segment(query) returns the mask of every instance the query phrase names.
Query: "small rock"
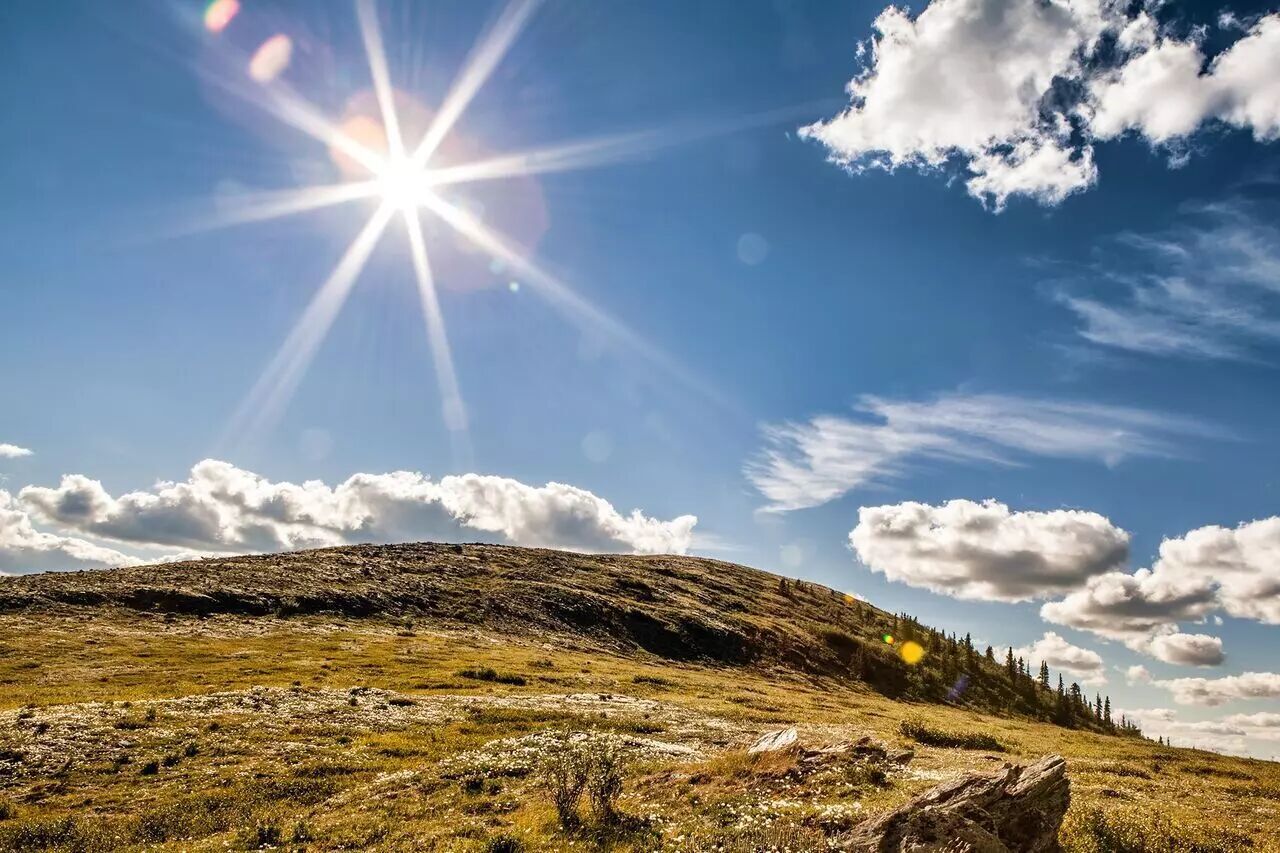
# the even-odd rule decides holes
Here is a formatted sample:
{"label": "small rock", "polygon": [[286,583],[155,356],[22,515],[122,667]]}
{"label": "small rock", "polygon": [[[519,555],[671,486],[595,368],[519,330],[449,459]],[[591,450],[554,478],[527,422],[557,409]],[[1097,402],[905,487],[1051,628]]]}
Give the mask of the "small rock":
{"label": "small rock", "polygon": [[747,749],[748,754],[754,754],[799,748],[798,733],[795,727],[783,729],[767,732],[759,737],[753,745]]}

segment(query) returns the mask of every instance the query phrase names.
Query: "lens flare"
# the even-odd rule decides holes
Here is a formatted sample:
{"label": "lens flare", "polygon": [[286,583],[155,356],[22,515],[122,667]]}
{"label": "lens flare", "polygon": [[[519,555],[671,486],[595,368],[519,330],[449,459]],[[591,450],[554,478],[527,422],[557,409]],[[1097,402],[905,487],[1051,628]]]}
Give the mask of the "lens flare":
{"label": "lens flare", "polygon": [[291,60],[293,51],[293,43],[289,36],[282,34],[276,34],[264,41],[255,52],[250,60],[248,72],[252,79],[263,84],[272,82],[286,70]]}
{"label": "lens flare", "polygon": [[925,649],[917,642],[908,640],[899,646],[899,654],[902,660],[907,664],[911,666],[915,666],[921,662],[925,656]]}
{"label": "lens flare", "polygon": [[210,33],[217,34],[223,32],[240,11],[240,4],[238,0],[215,0],[209,3],[204,12],[203,21],[205,27]]}
{"label": "lens flare", "polygon": [[890,634],[886,634],[882,636],[883,642],[890,645],[894,644],[895,638]]}
{"label": "lens flare", "polygon": [[948,695],[948,700],[953,702],[959,699],[966,689],[969,683],[969,678],[966,674],[961,674],[953,685],[949,690]]}

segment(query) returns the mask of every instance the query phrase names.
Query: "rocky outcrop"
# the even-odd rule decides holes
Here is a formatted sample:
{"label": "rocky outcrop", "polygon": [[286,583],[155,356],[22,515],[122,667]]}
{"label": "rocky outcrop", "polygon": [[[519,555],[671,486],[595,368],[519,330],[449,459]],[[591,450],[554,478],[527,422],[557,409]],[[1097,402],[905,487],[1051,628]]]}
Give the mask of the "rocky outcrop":
{"label": "rocky outcrop", "polygon": [[890,813],[859,826],[841,842],[840,849],[862,853],[1004,853],[1047,853],[1058,850],[1057,833],[1071,799],[1064,758],[1053,754],[1029,766],[1006,766],[1002,774],[995,777],[971,775],[938,786]]}

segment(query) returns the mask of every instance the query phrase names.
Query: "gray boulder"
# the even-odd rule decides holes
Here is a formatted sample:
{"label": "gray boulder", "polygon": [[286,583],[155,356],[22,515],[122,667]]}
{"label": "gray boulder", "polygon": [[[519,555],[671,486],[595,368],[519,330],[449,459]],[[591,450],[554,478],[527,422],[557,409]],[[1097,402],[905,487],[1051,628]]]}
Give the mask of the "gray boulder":
{"label": "gray boulder", "polygon": [[1007,765],[1000,775],[993,777],[974,774],[939,785],[892,812],[856,827],[840,844],[840,849],[862,853],[1051,853],[1058,850],[1057,833],[1071,799],[1064,758],[1052,754],[1029,766]]}

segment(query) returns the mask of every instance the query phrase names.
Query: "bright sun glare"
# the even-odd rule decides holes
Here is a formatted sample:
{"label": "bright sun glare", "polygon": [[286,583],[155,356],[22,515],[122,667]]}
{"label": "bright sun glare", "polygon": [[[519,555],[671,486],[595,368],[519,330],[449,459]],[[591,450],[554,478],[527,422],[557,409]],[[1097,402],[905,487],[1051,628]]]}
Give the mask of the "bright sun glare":
{"label": "bright sun glare", "polygon": [[[478,42],[415,147],[407,148],[373,0],[355,0],[356,11],[381,122],[361,116],[338,127],[287,85],[281,74],[250,74],[251,87],[234,78],[214,81],[325,145],[352,179],[333,184],[254,194],[235,205],[220,224],[256,222],[361,199],[373,199],[378,203],[234,416],[230,430],[241,437],[272,425],[296,389],[382,235],[395,219],[406,229],[412,269],[435,367],[443,420],[455,437],[455,453],[466,454],[467,416],[454,367],[421,220],[423,211],[440,220],[592,333],[624,345],[687,384],[695,385],[683,370],[624,326],[574,293],[567,285],[529,260],[515,243],[485,224],[478,216],[446,199],[445,191],[466,183],[548,173],[619,161],[654,145],[654,134],[622,135],[569,143],[430,170],[432,159],[538,7],[541,0],[512,0]],[[232,0],[217,0],[206,14],[206,29],[216,37],[230,25],[240,7]],[[288,36],[278,35],[271,38],[284,45]]]}

